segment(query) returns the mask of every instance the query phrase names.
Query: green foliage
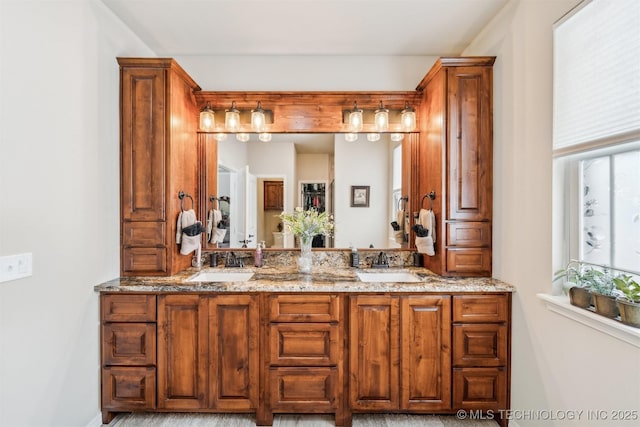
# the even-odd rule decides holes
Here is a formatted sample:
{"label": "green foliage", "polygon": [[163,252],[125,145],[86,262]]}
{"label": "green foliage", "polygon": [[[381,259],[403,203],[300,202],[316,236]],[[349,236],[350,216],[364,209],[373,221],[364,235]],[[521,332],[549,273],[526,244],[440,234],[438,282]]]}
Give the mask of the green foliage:
{"label": "green foliage", "polygon": [[619,291],[623,293],[624,297],[631,302],[640,303],[640,285],[628,275],[620,275],[613,279],[614,284]]}
{"label": "green foliage", "polygon": [[293,213],[288,213],[282,212],[280,216],[287,230],[298,236],[305,238],[310,238],[319,234],[330,235],[334,228],[334,224],[333,217],[325,212],[320,213],[316,209],[304,210],[300,207],[296,207]]}

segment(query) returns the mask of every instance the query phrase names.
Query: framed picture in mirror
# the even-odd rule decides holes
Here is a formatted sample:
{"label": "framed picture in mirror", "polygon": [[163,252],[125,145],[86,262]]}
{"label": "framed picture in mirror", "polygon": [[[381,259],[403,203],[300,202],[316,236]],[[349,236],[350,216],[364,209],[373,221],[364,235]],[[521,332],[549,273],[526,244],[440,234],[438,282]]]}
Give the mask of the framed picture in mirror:
{"label": "framed picture in mirror", "polygon": [[351,186],[351,207],[369,207],[370,186]]}

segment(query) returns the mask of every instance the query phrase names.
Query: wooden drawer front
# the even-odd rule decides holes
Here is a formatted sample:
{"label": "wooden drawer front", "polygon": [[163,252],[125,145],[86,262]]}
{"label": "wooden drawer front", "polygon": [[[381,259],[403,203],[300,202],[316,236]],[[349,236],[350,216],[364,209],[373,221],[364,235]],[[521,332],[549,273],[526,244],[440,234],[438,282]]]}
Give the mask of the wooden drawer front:
{"label": "wooden drawer front", "polygon": [[271,352],[270,361],[272,365],[291,366],[328,366],[337,364],[339,355],[338,338],[338,324],[272,324],[270,330],[270,346]]}
{"label": "wooden drawer front", "polygon": [[326,412],[337,408],[337,368],[276,368],[270,370],[270,395],[271,409],[275,411]]}
{"label": "wooden drawer front", "polygon": [[453,364],[456,366],[502,366],[506,365],[507,355],[507,329],[506,325],[498,324],[475,324],[473,325],[454,325],[453,330]]}
{"label": "wooden drawer front", "polygon": [[103,334],[102,359],[104,365],[155,365],[156,361],[156,325],[151,323],[107,323],[103,325]]}
{"label": "wooden drawer front", "polygon": [[454,401],[454,409],[458,408],[473,409],[492,409],[494,410],[506,408],[507,394],[506,372],[504,368],[464,368],[460,369],[454,369],[454,391],[453,395]]}
{"label": "wooden drawer front", "polygon": [[155,409],[156,372],[154,367],[109,367],[102,370],[102,409],[116,410]]}
{"label": "wooden drawer front", "polygon": [[143,248],[139,248],[125,248],[122,252],[122,257],[123,273],[134,273],[138,274],[145,273],[163,273],[167,272],[166,257],[166,249],[153,247]]}
{"label": "wooden drawer front", "polygon": [[270,320],[276,322],[330,322],[339,320],[339,297],[332,295],[306,295],[302,296],[294,295],[278,295],[271,297],[270,312]]}
{"label": "wooden drawer front", "polygon": [[488,248],[474,248],[470,249],[466,248],[446,248],[446,268],[448,273],[465,273],[477,275],[490,275],[491,271],[491,259],[492,251]]}
{"label": "wooden drawer front", "polygon": [[156,322],[156,297],[153,295],[122,295],[106,294],[101,296],[101,304],[102,320],[106,322]]}
{"label": "wooden drawer front", "polygon": [[491,245],[491,223],[487,222],[452,222],[446,224],[447,230],[447,246],[484,247]]}
{"label": "wooden drawer front", "polygon": [[507,296],[503,295],[458,295],[453,298],[454,303],[453,308],[453,321],[465,323],[492,322],[506,322],[508,318]]}
{"label": "wooden drawer front", "polygon": [[145,247],[154,246],[163,246],[166,244],[165,239],[165,223],[161,222],[123,222],[123,246],[141,246]]}

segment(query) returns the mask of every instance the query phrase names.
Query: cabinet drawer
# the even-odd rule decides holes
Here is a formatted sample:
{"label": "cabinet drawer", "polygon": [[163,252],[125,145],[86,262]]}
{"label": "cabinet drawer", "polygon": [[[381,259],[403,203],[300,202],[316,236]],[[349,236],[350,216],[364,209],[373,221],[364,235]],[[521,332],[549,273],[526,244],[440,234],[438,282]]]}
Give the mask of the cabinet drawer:
{"label": "cabinet drawer", "polygon": [[329,412],[337,408],[337,368],[272,368],[269,373],[270,379],[270,401],[272,410],[282,412],[307,412],[316,413]]}
{"label": "cabinet drawer", "polygon": [[338,325],[325,323],[315,324],[272,324],[270,328],[270,361],[272,365],[295,366],[327,366],[337,364],[339,356],[338,337]]}
{"label": "cabinet drawer", "polygon": [[480,247],[489,246],[491,242],[491,223],[487,222],[451,222],[446,224],[447,230],[447,240],[446,245],[451,246]]}
{"label": "cabinet drawer", "polygon": [[506,365],[507,355],[507,326],[502,324],[472,324],[468,325],[453,325],[453,364],[456,366],[502,366]]}
{"label": "cabinet drawer", "polygon": [[103,325],[102,341],[103,339],[102,352],[102,360],[104,365],[155,365],[156,361],[156,325],[152,323],[107,323]]}
{"label": "cabinet drawer", "polygon": [[156,322],[156,297],[153,295],[124,295],[104,294],[101,299],[101,310],[102,320],[106,322]]}
{"label": "cabinet drawer", "polygon": [[133,248],[123,248],[122,255],[123,273],[133,273],[137,274],[148,273],[167,273],[166,254],[166,248],[161,248],[151,247],[145,248],[135,247]]}
{"label": "cabinet drawer", "polygon": [[110,410],[120,410],[155,409],[156,372],[154,367],[109,367],[102,370],[102,408]]}
{"label": "cabinet drawer", "polygon": [[489,276],[491,273],[491,259],[492,251],[488,248],[446,248],[446,269],[448,273],[463,273],[484,276]]}
{"label": "cabinet drawer", "polygon": [[338,296],[332,295],[277,295],[271,296],[270,307],[270,320],[273,322],[330,322],[339,320],[339,300]]}
{"label": "cabinet drawer", "polygon": [[453,394],[454,409],[461,408],[468,410],[474,409],[495,410],[506,408],[507,394],[507,389],[506,372],[505,368],[462,368],[460,369],[454,369],[453,376],[454,389]]}
{"label": "cabinet drawer", "polygon": [[165,228],[166,226],[164,222],[124,222],[122,226],[123,227],[122,242],[123,246],[127,247],[132,246],[140,246],[144,247],[155,246],[163,246],[166,244],[165,239]]}
{"label": "cabinet drawer", "polygon": [[453,321],[465,323],[492,322],[506,322],[508,318],[508,313],[507,296],[503,295],[459,295],[453,297]]}

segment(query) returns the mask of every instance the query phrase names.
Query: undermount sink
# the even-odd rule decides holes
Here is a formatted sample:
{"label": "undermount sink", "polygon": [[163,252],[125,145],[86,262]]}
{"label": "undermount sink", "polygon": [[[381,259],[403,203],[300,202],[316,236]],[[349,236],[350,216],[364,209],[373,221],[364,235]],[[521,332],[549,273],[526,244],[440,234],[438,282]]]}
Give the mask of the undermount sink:
{"label": "undermount sink", "polygon": [[405,272],[373,272],[369,273],[365,272],[357,272],[359,279],[364,282],[398,282],[402,283],[419,282],[421,281],[419,277],[411,273]]}
{"label": "undermount sink", "polygon": [[241,282],[248,281],[255,274],[252,272],[232,272],[226,271],[222,272],[216,271],[205,271],[198,273],[186,280],[188,282]]}

